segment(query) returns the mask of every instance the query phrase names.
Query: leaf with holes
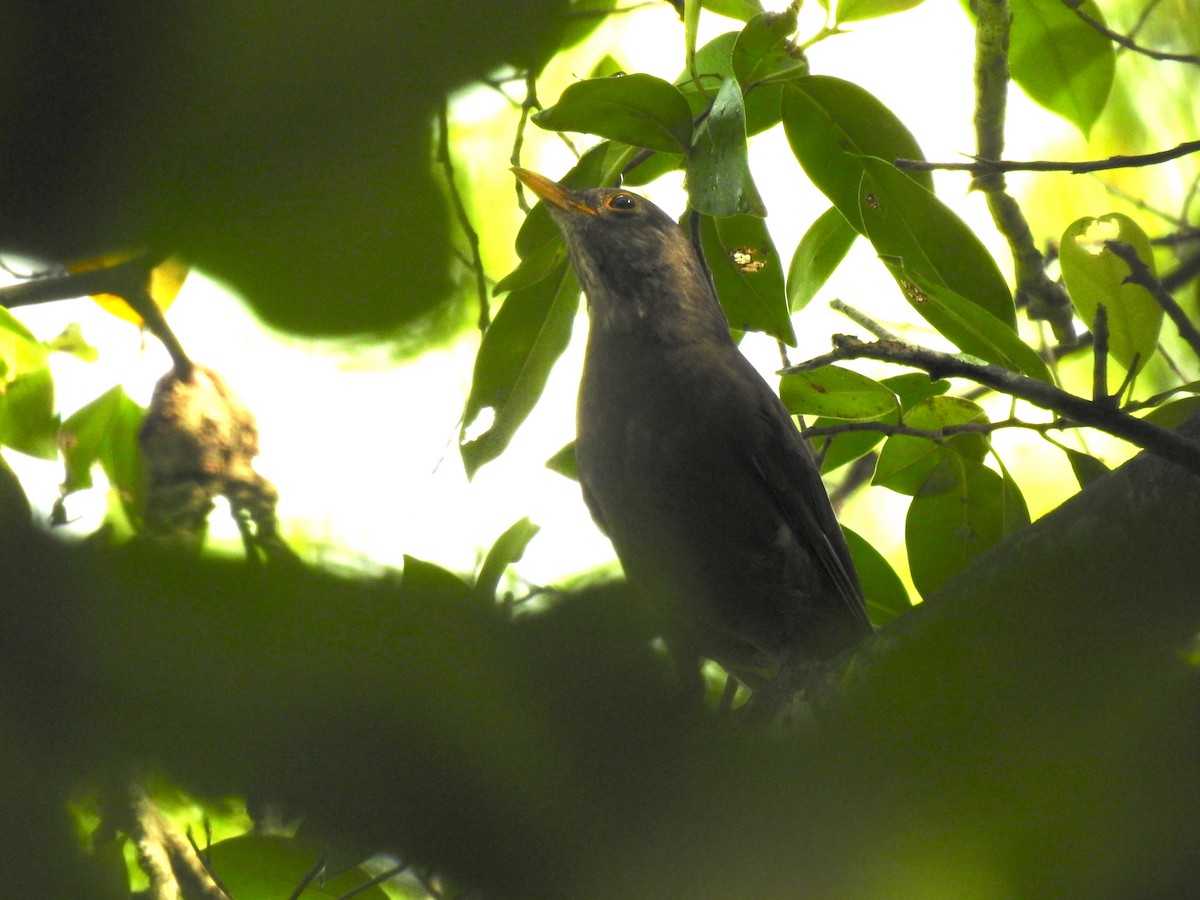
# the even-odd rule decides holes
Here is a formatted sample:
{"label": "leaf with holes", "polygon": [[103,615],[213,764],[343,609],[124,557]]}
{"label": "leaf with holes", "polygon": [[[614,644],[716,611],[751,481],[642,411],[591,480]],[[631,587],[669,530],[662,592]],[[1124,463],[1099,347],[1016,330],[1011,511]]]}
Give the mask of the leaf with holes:
{"label": "leaf with holes", "polygon": [[782,269],[778,255],[763,219],[748,214],[717,219],[700,215],[701,240],[704,252],[722,306],[732,328],[743,331],[751,330],[763,332],[791,346],[795,346],[795,336],[787,306]]}

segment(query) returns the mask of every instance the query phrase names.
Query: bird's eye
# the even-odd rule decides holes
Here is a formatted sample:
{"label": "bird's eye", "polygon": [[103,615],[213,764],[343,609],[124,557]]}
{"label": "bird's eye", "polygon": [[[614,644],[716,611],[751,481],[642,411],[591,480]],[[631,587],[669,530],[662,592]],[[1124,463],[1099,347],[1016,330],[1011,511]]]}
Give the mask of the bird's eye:
{"label": "bird's eye", "polygon": [[606,208],[620,212],[625,212],[634,210],[637,206],[637,202],[633,195],[622,192],[611,195],[605,202]]}

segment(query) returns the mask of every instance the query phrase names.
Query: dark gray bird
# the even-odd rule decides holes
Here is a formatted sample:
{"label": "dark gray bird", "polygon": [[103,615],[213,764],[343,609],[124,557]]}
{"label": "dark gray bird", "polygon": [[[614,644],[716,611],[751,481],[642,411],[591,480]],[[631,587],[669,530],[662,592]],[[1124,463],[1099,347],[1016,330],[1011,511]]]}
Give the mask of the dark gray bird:
{"label": "dark gray bird", "polygon": [[561,231],[588,302],[590,325],[577,410],[576,456],[584,498],[598,526],[609,536],[629,581],[662,615],[663,634],[676,653],[711,658],[751,688],[765,683],[785,667],[806,669],[856,644],[872,632],[858,578],[810,450],[778,396],[736,348],[705,265],[675,221],[646,199],[623,189],[570,190],[532,171],[514,168],[515,175],[541,198]]}

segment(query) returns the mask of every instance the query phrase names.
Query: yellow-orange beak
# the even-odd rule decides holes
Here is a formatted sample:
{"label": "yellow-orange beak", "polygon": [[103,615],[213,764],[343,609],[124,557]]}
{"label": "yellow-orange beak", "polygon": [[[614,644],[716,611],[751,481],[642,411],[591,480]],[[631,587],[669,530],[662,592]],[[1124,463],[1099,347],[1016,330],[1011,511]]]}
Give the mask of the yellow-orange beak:
{"label": "yellow-orange beak", "polygon": [[590,215],[597,215],[598,211],[584,202],[573,192],[556,182],[538,173],[519,167],[512,167],[512,171],[520,181],[542,200],[562,210]]}

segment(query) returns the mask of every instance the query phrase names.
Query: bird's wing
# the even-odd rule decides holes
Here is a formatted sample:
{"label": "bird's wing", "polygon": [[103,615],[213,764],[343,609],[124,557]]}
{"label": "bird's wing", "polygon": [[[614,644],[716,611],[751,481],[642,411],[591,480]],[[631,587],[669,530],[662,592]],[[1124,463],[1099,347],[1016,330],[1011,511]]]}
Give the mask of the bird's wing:
{"label": "bird's wing", "polygon": [[803,438],[777,396],[765,384],[759,407],[761,440],[752,444],[752,464],[765,483],[781,515],[790,525],[800,541],[809,546],[825,568],[841,596],[854,615],[869,629],[870,623],[860,582],[839,524],[834,514],[818,469]]}

